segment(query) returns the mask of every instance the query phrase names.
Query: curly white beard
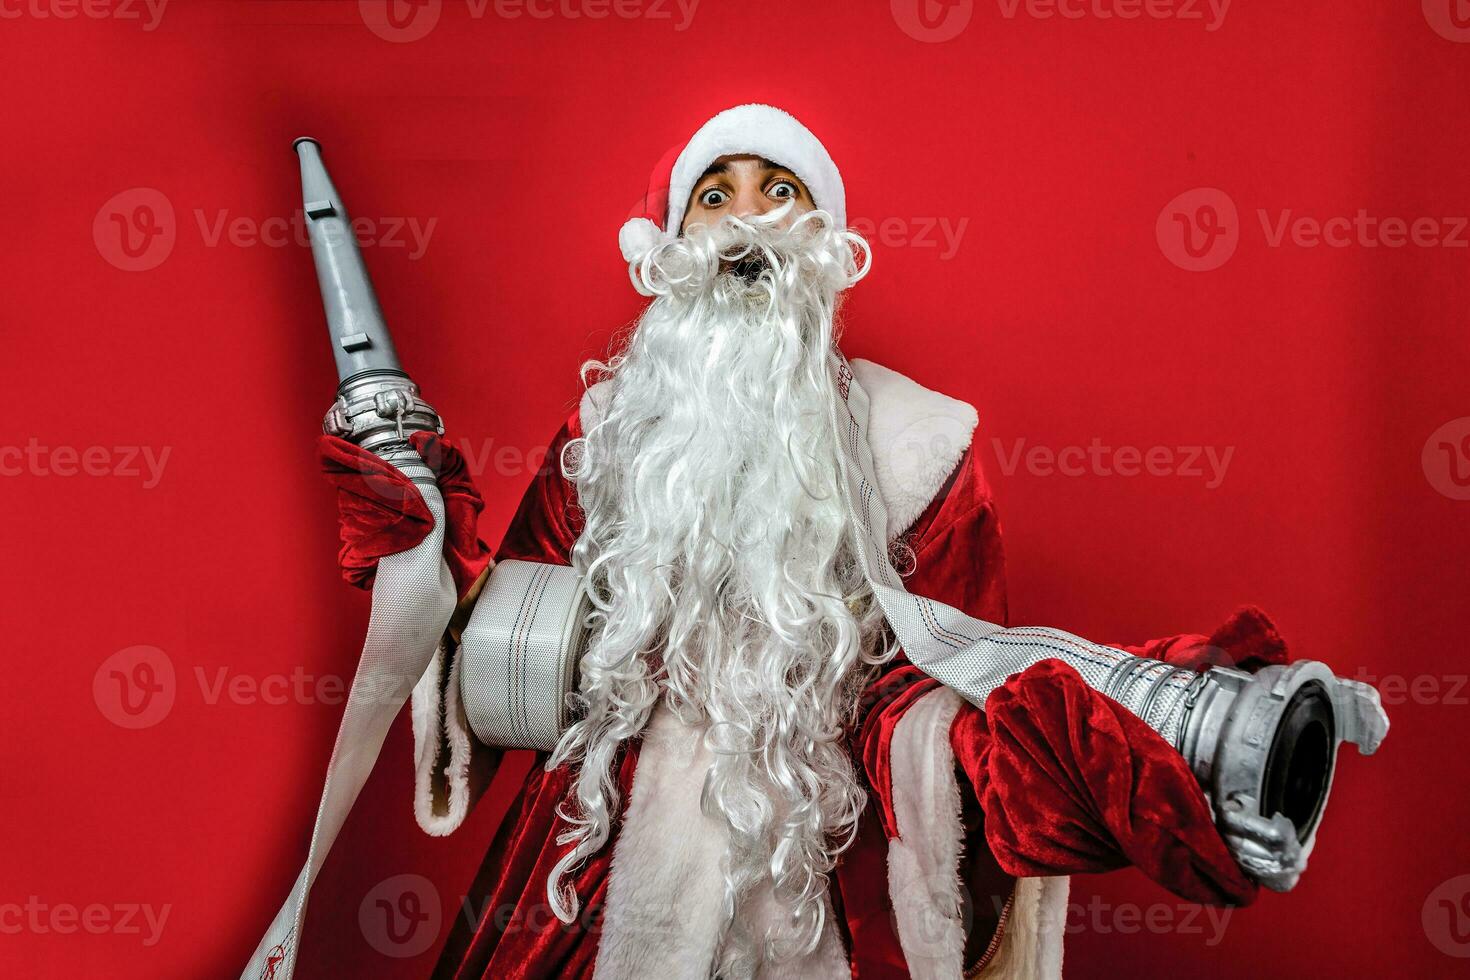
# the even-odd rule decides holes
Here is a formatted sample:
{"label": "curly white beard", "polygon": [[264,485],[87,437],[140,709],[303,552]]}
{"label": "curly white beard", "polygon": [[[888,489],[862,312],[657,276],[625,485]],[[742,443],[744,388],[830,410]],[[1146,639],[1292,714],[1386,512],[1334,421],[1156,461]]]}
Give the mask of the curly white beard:
{"label": "curly white beard", "polygon": [[[746,972],[735,964],[810,952],[822,934],[827,875],[854,835],[866,798],[844,740],[871,671],[896,651],[882,642],[881,615],[848,545],[848,522],[837,491],[836,447],[828,413],[834,392],[828,366],[838,295],[868,272],[869,252],[861,237],[834,229],[826,211],[791,217],[789,205],[764,216],[699,229],[654,251],[631,273],[641,292],[655,297],[620,354],[582,369],[612,378],[608,411],[568,456],[566,476],[575,481],[586,522],[571,563],[589,582],[595,608],[588,650],[580,663],[580,720],[567,731],[546,766],[579,764],[564,815],[574,827],[558,843],[575,843],[548,880],[548,899],[564,922],[575,918],[578,899],[564,879],[606,844],[621,801],[611,772],[619,745],[643,731],[661,694],[687,724],[700,725],[715,759],[706,777],[700,806],[729,827],[720,949],[734,976]],[[749,936],[740,925],[742,904],[768,879],[789,917],[779,935]]]}

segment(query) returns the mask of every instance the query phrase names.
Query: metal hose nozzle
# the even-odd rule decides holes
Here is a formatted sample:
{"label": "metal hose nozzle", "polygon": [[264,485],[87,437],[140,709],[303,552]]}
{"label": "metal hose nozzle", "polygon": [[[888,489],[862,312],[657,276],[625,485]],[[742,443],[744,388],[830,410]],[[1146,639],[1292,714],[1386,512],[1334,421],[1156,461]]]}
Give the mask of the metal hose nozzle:
{"label": "metal hose nozzle", "polygon": [[420,397],[418,388],[402,368],[351,227],[351,219],[323,163],[320,143],[304,136],[292,142],[300,161],[304,212],[339,380],[337,399],[323,421],[324,432],[348,439],[390,461],[400,458],[415,462],[419,459],[408,444],[407,435],[414,431],[443,432],[442,422],[434,409]]}

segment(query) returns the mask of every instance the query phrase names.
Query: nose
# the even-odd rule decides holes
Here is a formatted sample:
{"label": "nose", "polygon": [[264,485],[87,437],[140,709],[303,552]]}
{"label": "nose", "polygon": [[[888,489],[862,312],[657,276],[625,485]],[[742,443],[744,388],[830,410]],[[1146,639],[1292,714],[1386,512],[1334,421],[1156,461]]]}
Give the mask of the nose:
{"label": "nose", "polygon": [[778,203],[763,193],[758,184],[750,183],[740,189],[731,205],[730,213],[741,218],[745,218],[764,214],[776,207]]}

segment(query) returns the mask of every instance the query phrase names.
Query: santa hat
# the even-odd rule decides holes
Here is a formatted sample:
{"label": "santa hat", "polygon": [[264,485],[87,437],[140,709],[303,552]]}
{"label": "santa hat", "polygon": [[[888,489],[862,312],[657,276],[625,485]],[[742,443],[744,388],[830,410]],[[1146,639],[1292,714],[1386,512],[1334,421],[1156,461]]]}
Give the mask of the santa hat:
{"label": "santa hat", "polygon": [[846,227],[845,192],[839,171],[824,146],[813,133],[791,115],[770,105],[751,103],[723,110],[705,123],[684,146],[671,148],[656,166],[638,213],[621,227],[618,241],[625,261],[638,262],[653,248],[678,236],[690,194],[710,164],[723,155],[757,155],[792,171],[806,186],[817,208],[830,212],[838,228]]}

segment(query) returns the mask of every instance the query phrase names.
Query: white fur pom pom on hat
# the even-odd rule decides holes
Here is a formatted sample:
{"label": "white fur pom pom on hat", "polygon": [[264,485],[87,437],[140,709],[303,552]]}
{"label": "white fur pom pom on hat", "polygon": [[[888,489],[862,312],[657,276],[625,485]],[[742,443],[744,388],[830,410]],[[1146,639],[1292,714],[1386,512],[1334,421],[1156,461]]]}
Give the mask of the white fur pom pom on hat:
{"label": "white fur pom pom on hat", "polygon": [[710,164],[723,155],[757,155],[791,170],[806,186],[818,208],[831,213],[838,228],[846,227],[845,192],[841,175],[826,149],[811,131],[787,112],[769,105],[750,103],[723,110],[704,124],[683,147],[670,149],[655,167],[639,213],[630,218],[619,231],[619,244],[624,260],[637,264],[654,247],[678,235],[691,191]]}
{"label": "white fur pom pom on hat", "polygon": [[653,220],[645,217],[635,217],[627,221],[619,230],[619,246],[624,259],[630,263],[640,261],[643,255],[650,251],[664,239],[664,233]]}

